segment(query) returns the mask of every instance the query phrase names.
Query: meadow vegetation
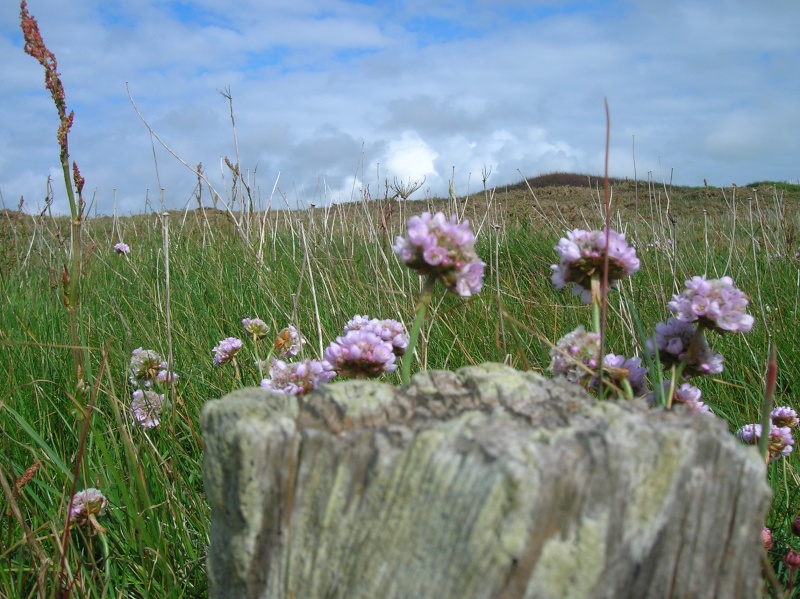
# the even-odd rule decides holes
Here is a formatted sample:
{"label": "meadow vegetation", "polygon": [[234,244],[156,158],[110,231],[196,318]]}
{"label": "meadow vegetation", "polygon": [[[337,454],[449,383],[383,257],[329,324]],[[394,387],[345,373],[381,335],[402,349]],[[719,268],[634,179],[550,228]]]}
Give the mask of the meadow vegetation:
{"label": "meadow vegetation", "polygon": [[[761,421],[769,347],[778,349],[774,405],[797,407],[800,391],[797,317],[800,310],[800,192],[797,185],[765,182],[737,188],[682,188],[652,181],[612,180],[611,202],[606,205],[600,177],[558,172],[511,185],[443,198],[409,199],[411,183],[395,196],[373,199],[366,192],[352,202],[295,210],[271,210],[233,161],[226,160],[234,181],[226,202],[213,194],[213,207],[204,206],[202,172],[193,208],[167,213],[147,206],[140,215],[88,217],[80,170],[68,161],[67,138],[72,122],[52,53],[47,50],[23,0],[21,7],[27,53],[40,62],[60,118],[58,141],[71,215],[31,214],[4,206],[0,216],[0,286],[4,303],[0,318],[0,488],[0,597],[203,597],[207,592],[205,569],[210,517],[202,480],[203,443],[198,418],[203,404],[241,386],[258,384],[263,376],[255,362],[266,357],[242,331],[242,319],[261,318],[274,334],[291,324],[307,339],[299,357],[318,358],[355,315],[398,320],[410,329],[424,280],[400,262],[392,246],[412,215],[440,211],[470,221],[486,271],[481,292],[464,298],[451,294],[434,295],[412,354],[411,370],[446,369],[492,361],[547,374],[551,349],[566,333],[593,321],[590,307],[550,284],[551,266],[559,260],[553,246],[572,229],[602,230],[606,220],[635,247],[642,267],[609,294],[605,348],[625,356],[644,355],[644,339],[637,333],[637,318],[649,336],[670,315],[667,305],[693,275],[730,276],[749,297],[754,326],[748,334],[714,336],[713,348],[724,356],[724,373],[695,380],[705,403],[734,430]],[[789,551],[800,544],[797,452],[767,467],[775,501],[766,523],[774,533],[769,555],[781,582],[789,587],[800,556]],[[159,422],[137,418],[135,401],[142,382],[130,371],[131,359],[152,354],[159,354],[152,370],[167,375],[152,387],[165,396]],[[246,340],[235,361],[221,356],[221,341],[236,337]],[[400,370],[382,377],[387,383],[400,384]]]}
{"label": "meadow vegetation", "polygon": [[[214,367],[210,350],[223,338],[242,335],[242,318],[261,317],[276,332],[291,322],[308,338],[302,355],[316,358],[355,313],[411,323],[422,279],[399,262],[390,247],[410,215],[440,210],[471,220],[487,270],[483,291],[466,300],[450,295],[436,296],[422,330],[415,369],[451,369],[487,361],[504,362],[518,368],[546,372],[551,345],[567,332],[591,320],[588,307],[550,284],[550,265],[558,261],[552,246],[570,229],[602,226],[601,200],[586,178],[586,186],[535,187],[536,181],[509,190],[489,189],[468,197],[399,202],[364,201],[299,211],[224,212],[208,209],[86,219],[81,230],[85,251],[79,319],[90,393],[77,402],[69,326],[59,278],[69,254],[70,219],[5,210],[0,217],[0,283],[6,307],[0,316],[0,338],[5,356],[0,381],[0,432],[5,440],[0,475],[4,487],[0,593],[10,597],[36,596],[37,588],[53,596],[59,577],[79,596],[127,595],[134,596],[203,596],[209,517],[202,486],[202,443],[197,421],[202,404],[239,386],[260,382],[249,344],[240,353],[241,382],[230,367]],[[764,366],[770,339],[778,349],[779,374],[776,405],[796,405],[800,392],[797,329],[800,265],[798,196],[774,188],[714,190],[675,188],[623,181],[613,188],[612,221],[636,248],[642,264],[640,272],[622,282],[611,296],[607,347],[627,355],[643,355],[627,305],[630,301],[649,330],[668,315],[666,304],[692,274],[730,275],[749,296],[756,323],[750,334],[715,337],[713,345],[725,358],[724,374],[697,382],[706,403],[735,430],[759,419],[764,386]],[[179,379],[164,388],[170,403],[159,426],[146,431],[131,418],[132,387],[127,370],[133,349],[146,347],[171,358]],[[800,507],[794,457],[769,467],[775,500],[769,523],[774,531],[776,564],[793,543],[790,526]],[[65,514],[75,480],[77,489],[97,487],[110,503],[100,522],[107,531],[102,536],[75,525],[64,535]],[[128,255],[114,252],[114,245],[123,241],[131,246]],[[399,384],[399,373],[384,376],[388,383]],[[16,484],[34,466],[28,484]]]}

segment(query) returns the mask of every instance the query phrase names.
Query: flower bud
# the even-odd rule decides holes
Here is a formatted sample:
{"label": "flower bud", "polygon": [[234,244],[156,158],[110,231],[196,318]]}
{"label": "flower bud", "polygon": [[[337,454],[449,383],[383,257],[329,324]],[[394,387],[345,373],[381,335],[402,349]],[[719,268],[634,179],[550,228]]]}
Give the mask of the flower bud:
{"label": "flower bud", "polygon": [[774,543],[773,541],[772,534],[769,528],[763,526],[762,531],[762,539],[764,548],[768,550],[772,548]]}
{"label": "flower bud", "polygon": [[800,536],[800,513],[793,522],[791,526],[792,533],[797,536]]}
{"label": "flower bud", "polygon": [[800,565],[800,554],[794,550],[790,550],[783,558],[784,564],[791,570],[797,569]]}

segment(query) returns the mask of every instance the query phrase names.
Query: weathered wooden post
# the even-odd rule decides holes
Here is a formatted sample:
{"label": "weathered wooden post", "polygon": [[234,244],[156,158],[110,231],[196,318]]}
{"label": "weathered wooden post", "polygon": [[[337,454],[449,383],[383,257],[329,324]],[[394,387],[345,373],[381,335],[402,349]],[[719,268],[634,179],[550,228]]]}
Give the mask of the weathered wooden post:
{"label": "weathered wooden post", "polygon": [[761,585],[759,561],[761,527],[770,502],[764,467],[752,448],[741,446],[720,419],[649,409],[641,402],[597,402],[576,387],[492,363],[453,371],[416,374],[408,391],[366,380],[337,383],[303,398],[275,395],[259,389],[245,389],[208,403],[201,414],[205,449],[204,476],[212,517],[208,572],[212,598],[322,598],[575,598],[756,597]]}

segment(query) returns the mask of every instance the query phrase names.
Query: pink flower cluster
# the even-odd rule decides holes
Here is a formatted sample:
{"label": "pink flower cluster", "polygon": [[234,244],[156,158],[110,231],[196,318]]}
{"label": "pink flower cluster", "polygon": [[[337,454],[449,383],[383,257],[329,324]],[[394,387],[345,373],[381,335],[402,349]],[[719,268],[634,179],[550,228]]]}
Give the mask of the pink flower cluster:
{"label": "pink flower cluster", "polygon": [[126,255],[130,253],[130,248],[128,244],[120,242],[114,245],[114,249],[116,253],[122,255]]}
{"label": "pink flower cluster", "polygon": [[302,395],[315,389],[321,384],[328,382],[337,374],[333,371],[326,370],[324,362],[310,359],[305,359],[299,362],[289,363],[282,360],[272,360],[269,371],[270,377],[262,380],[259,386],[276,392],[295,395]]}
{"label": "pink flower cluster", "polygon": [[163,394],[159,394],[152,390],[154,383],[158,383],[162,385],[176,381],[179,375],[167,369],[168,365],[157,352],[140,347],[133,350],[129,366],[130,382],[135,387],[141,387],[134,390],[133,397],[130,407],[134,418],[143,428],[148,429],[155,427],[160,423],[162,415],[164,409],[169,407],[169,402],[165,401]]}
{"label": "pink flower cluster", "polygon": [[455,214],[448,219],[441,211],[431,215],[428,211],[419,216],[413,216],[408,220],[407,237],[398,236],[392,249],[406,265],[424,275],[435,274],[449,290],[463,297],[478,293],[482,289],[485,265],[479,258],[474,248],[475,237],[470,228],[468,220],[458,223]]}
{"label": "pink flower cluster", "polygon": [[264,339],[269,333],[269,326],[262,320],[258,318],[244,318],[241,322],[249,338],[256,340]]}
{"label": "pink flower cluster", "polygon": [[108,505],[108,501],[101,491],[95,488],[89,488],[76,492],[72,497],[70,511],[70,519],[72,523],[82,526],[91,525],[90,531],[96,531],[103,532],[106,530],[97,522],[97,517],[103,515]]}
{"label": "pink flower cluster", "polygon": [[[772,462],[788,456],[792,453],[794,443],[793,430],[798,425],[798,416],[795,410],[787,406],[782,406],[774,409],[771,413],[768,448],[769,461]],[[740,428],[736,434],[745,444],[757,445],[762,435],[762,424],[747,424]]]}
{"label": "pink flower cluster", "polygon": [[[700,389],[695,386],[688,383],[684,383],[679,386],[676,385],[672,399],[672,405],[681,404],[687,406],[694,415],[702,414],[709,415],[714,415],[709,406],[700,400],[702,393]],[[664,395],[666,396],[669,392],[671,381],[666,379],[663,383]],[[654,403],[654,394],[650,394],[648,397],[651,403]]]}
{"label": "pink flower cluster", "polygon": [[133,392],[133,399],[131,407],[134,417],[141,426],[146,429],[155,428],[160,422],[164,407],[169,407],[169,402],[165,401],[165,394],[157,394],[155,391],[138,389]]}
{"label": "pink flower cluster", "polygon": [[[647,378],[648,368],[641,366],[641,358],[637,356],[631,358],[627,358],[622,355],[609,354],[604,357],[604,371],[609,375],[609,379],[617,386],[622,386],[624,379],[629,383],[635,397],[640,397],[647,394]],[[590,380],[590,387],[594,388],[598,387],[599,383],[598,379],[595,377]]]}
{"label": "pink flower cluster", "polygon": [[373,333],[379,337],[382,341],[389,343],[395,356],[400,357],[404,355],[409,343],[409,336],[403,324],[397,320],[391,319],[386,319],[382,320],[375,318],[371,319],[367,316],[357,315],[346,324],[344,331],[345,335],[351,331],[358,330],[362,330]]}
{"label": "pink flower cluster", "polygon": [[306,344],[306,340],[293,325],[288,325],[278,333],[273,343],[273,350],[280,360],[296,356],[300,353],[302,346]]}
{"label": "pink flower cluster", "polygon": [[593,373],[599,366],[600,344],[600,333],[587,332],[583,326],[580,326],[560,339],[550,353],[552,359],[549,369],[557,376],[563,377],[570,382],[583,385],[587,384]]}
{"label": "pink flower cluster", "polygon": [[213,365],[221,365],[231,362],[242,348],[243,344],[241,340],[233,337],[229,337],[219,342],[219,344],[212,349],[213,355]]}
{"label": "pink flower cluster", "polygon": [[695,276],[686,282],[686,288],[681,294],[675,295],[668,305],[677,320],[690,323],[697,322],[703,326],[721,332],[749,332],[752,328],[755,319],[745,311],[749,302],[748,297],[734,285],[733,280],[729,277],[708,280],[703,276]]}
{"label": "pink flower cluster", "polygon": [[568,283],[573,283],[573,295],[580,296],[583,303],[591,303],[591,278],[602,273],[606,253],[609,259],[609,285],[640,270],[640,262],[633,247],[629,246],[624,235],[612,230],[608,231],[608,246],[606,242],[606,232],[598,230],[590,231],[575,229],[565,238],[561,238],[555,249],[561,258],[560,263],[550,267],[554,271],[551,280],[557,290],[562,290]]}
{"label": "pink flower cluster", "polygon": [[650,353],[654,353],[654,346],[658,348],[660,362],[665,369],[687,360],[683,370],[683,378],[689,378],[695,376],[718,374],[723,371],[723,356],[710,348],[706,339],[702,332],[698,335],[698,328],[696,324],[680,321],[670,317],[666,323],[658,323],[655,328],[655,339],[648,339],[647,345]]}
{"label": "pink flower cluster", "polygon": [[158,353],[153,350],[145,350],[141,347],[132,351],[131,359],[129,365],[130,381],[132,385],[148,388],[152,386],[154,381],[162,383],[167,383],[177,380],[178,376],[176,373],[168,371],[168,365]]}
{"label": "pink flower cluster", "polygon": [[337,337],[326,349],[324,354],[325,368],[344,376],[359,378],[375,378],[385,373],[392,373],[397,369],[396,356],[393,350],[393,346],[371,331],[364,329],[349,330],[344,336]]}

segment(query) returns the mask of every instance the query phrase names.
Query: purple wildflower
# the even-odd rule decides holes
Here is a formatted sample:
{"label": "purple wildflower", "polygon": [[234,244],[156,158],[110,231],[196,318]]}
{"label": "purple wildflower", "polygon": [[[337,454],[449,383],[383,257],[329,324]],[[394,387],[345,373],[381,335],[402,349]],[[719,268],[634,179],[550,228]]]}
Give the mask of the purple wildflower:
{"label": "purple wildflower", "polygon": [[241,340],[233,337],[229,337],[219,342],[220,343],[211,350],[214,354],[213,361],[213,365],[220,365],[228,363],[232,361],[241,349],[243,344]]}
{"label": "purple wildflower", "polygon": [[774,427],[787,427],[791,429],[796,427],[799,421],[797,412],[789,406],[781,406],[773,409],[771,413],[771,422]]}
{"label": "purple wildflower", "polygon": [[570,382],[585,385],[593,375],[588,371],[595,371],[599,365],[600,345],[600,333],[587,332],[582,325],[580,326],[560,339],[550,353],[552,360],[549,369],[557,376],[562,376]]}
{"label": "purple wildflower", "polygon": [[352,330],[342,337],[337,337],[336,341],[331,343],[325,351],[324,357],[326,370],[333,371],[343,376],[349,376],[359,378],[375,378],[384,373],[392,373],[396,368],[396,358],[391,343],[384,341],[374,333],[364,330]]}
{"label": "purple wildflower", "polygon": [[637,272],[641,266],[634,248],[627,244],[625,236],[613,230],[609,230],[608,241],[608,248],[606,248],[606,232],[575,229],[565,238],[561,238],[555,249],[561,257],[560,264],[550,266],[554,272],[551,279],[556,289],[561,290],[569,283],[573,283],[573,295],[581,297],[582,301],[587,304],[591,302],[591,280],[593,276],[599,276],[602,272],[606,252],[609,257],[609,284]]}
{"label": "purple wildflower", "polygon": [[348,332],[355,330],[363,330],[371,332],[378,336],[382,340],[391,344],[395,355],[400,358],[404,355],[409,343],[409,336],[403,324],[397,320],[391,319],[371,319],[367,316],[357,315],[346,324],[344,331],[345,336]]}
{"label": "purple wildflower", "polygon": [[[792,452],[794,441],[791,428],[787,426],[782,427],[770,426],[768,448],[769,461],[773,462],[783,457],[788,457]],[[762,435],[762,426],[759,424],[747,424],[737,431],[736,435],[746,444],[753,445],[757,445]]]}
{"label": "purple wildflower", "polygon": [[153,391],[137,389],[133,393],[133,400],[131,404],[131,409],[136,420],[143,428],[148,429],[156,427],[160,422],[163,409],[168,406],[168,402],[165,403],[164,394],[158,394]]}
{"label": "purple wildflower", "polygon": [[269,327],[263,320],[256,318],[242,318],[242,324],[249,337],[255,341],[265,338],[269,332]]}
{"label": "purple wildflower", "polygon": [[[605,356],[603,367],[606,374],[615,385],[620,386],[623,380],[627,380],[630,385],[635,397],[643,396],[647,394],[647,383],[646,376],[648,372],[647,368],[641,366],[641,358],[637,357],[629,358],[621,355],[609,354]],[[595,388],[598,386],[598,381],[595,376],[590,383],[590,387]]]}
{"label": "purple wildflower", "polygon": [[316,389],[319,385],[330,381],[335,375],[335,371],[325,370],[324,362],[308,359],[289,364],[281,360],[273,360],[269,370],[270,378],[262,380],[260,386],[276,392],[288,394],[301,395]]}
{"label": "purple wildflower", "polygon": [[293,325],[289,325],[280,331],[274,341],[273,347],[278,358],[282,359],[296,356],[301,350],[303,345],[307,342]]}
{"label": "purple wildflower", "polygon": [[775,461],[783,457],[787,457],[791,454],[794,443],[794,439],[792,435],[792,430],[788,427],[776,427],[774,426],[770,428],[769,441],[768,445],[770,462]]}
{"label": "purple wildflower", "polygon": [[153,381],[157,379],[161,371],[166,369],[166,363],[158,353],[152,350],[144,350],[141,346],[132,352],[129,368],[130,378],[131,384],[141,386],[148,387],[152,386]]}
{"label": "purple wildflower", "polygon": [[762,434],[762,428],[760,424],[748,424],[743,426],[736,432],[736,436],[744,443],[750,445],[756,445]]}
{"label": "purple wildflower", "polygon": [[[695,386],[688,383],[684,383],[680,386],[676,385],[672,399],[672,404],[682,404],[688,407],[693,415],[697,415],[701,414],[708,415],[714,415],[709,406],[700,400],[702,393],[700,389]],[[669,392],[671,381],[666,379],[663,384],[664,393],[666,396]]]}
{"label": "purple wildflower", "polygon": [[772,548],[774,543],[772,534],[770,529],[766,527],[763,527],[761,537],[762,537],[762,541],[764,548],[768,550]]}
{"label": "purple wildflower", "polygon": [[166,370],[166,364],[167,363],[163,362],[163,368],[159,370],[157,374],[156,379],[159,383],[168,383],[176,381],[179,377],[177,373]]}
{"label": "purple wildflower", "polygon": [[[695,324],[669,318],[667,323],[658,323],[655,328],[655,343],[659,351],[659,360],[664,368],[668,368],[681,362],[686,358],[686,364],[683,371],[683,377],[688,378],[695,376],[717,374],[723,371],[723,356],[710,348],[704,334],[696,335],[698,328]],[[653,352],[653,338],[647,341],[649,352]]]}
{"label": "purple wildflower", "polygon": [[703,276],[695,276],[686,282],[686,289],[679,295],[675,295],[668,305],[671,312],[682,322],[698,322],[702,325],[720,332],[750,332],[755,319],[745,312],[749,299],[745,294],[734,286],[734,282],[730,277],[708,280]]}
{"label": "purple wildflower", "polygon": [[99,524],[96,518],[104,513],[108,505],[108,501],[102,493],[102,492],[95,488],[88,488],[74,494],[72,497],[70,511],[70,518],[71,522],[77,525],[84,525],[91,524],[96,531],[105,532],[106,529]]}
{"label": "purple wildflower", "polygon": [[118,243],[114,245],[114,249],[116,253],[121,255],[125,255],[129,254],[130,250],[130,248],[127,244],[123,243]]}
{"label": "purple wildflower", "polygon": [[448,220],[442,212],[431,215],[428,211],[419,216],[413,216],[408,220],[407,237],[397,236],[393,249],[403,263],[424,275],[435,274],[449,290],[463,297],[478,293],[482,289],[485,264],[479,258],[474,248],[475,237],[470,228],[468,219],[459,224],[454,214]]}

